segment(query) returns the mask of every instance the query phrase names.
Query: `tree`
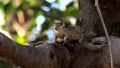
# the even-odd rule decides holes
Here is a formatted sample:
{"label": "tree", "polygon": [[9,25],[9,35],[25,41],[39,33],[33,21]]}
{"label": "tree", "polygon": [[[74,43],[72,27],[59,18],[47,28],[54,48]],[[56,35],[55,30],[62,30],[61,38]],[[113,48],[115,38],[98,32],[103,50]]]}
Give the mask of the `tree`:
{"label": "tree", "polygon": [[[107,43],[106,37],[104,36],[104,32],[102,28],[101,22],[98,14],[94,6],[94,0],[79,0],[79,13],[77,23],[78,26],[80,26],[79,30],[80,30],[81,35],[83,35],[83,38],[80,43],[76,42],[70,42],[64,45],[60,43],[44,43],[34,47],[26,46],[21,46],[21,44],[19,44],[11,40],[1,33],[0,34],[0,56],[5,58],[9,61],[23,68],[111,68],[110,65],[110,56],[109,49]],[[120,63],[119,57],[120,53],[119,52],[120,49],[119,44],[120,38],[117,38],[119,37],[119,29],[119,20],[119,1],[117,0],[111,1],[113,0],[106,1],[108,0],[101,0],[100,3],[100,8],[102,12],[103,16],[104,20],[105,18],[105,23],[107,26],[110,35],[114,35],[112,36],[110,36],[110,40],[112,43],[112,47],[111,45],[113,58],[114,68],[119,68],[119,61]],[[118,36],[118,37],[116,37],[114,36]]]}

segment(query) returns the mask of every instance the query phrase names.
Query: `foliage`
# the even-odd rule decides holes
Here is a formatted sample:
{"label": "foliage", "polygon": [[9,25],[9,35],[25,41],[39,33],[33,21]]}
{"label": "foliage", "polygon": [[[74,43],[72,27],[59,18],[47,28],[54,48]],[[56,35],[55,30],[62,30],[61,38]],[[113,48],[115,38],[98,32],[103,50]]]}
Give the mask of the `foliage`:
{"label": "foliage", "polygon": [[24,44],[28,42],[46,41],[48,38],[48,42],[53,42],[54,35],[53,26],[54,21],[64,21],[66,23],[70,24],[74,24],[76,20],[76,18],[78,14],[78,8],[77,1],[75,0],[71,1],[73,0],[0,0],[0,31],[8,35],[14,39],[17,42]]}

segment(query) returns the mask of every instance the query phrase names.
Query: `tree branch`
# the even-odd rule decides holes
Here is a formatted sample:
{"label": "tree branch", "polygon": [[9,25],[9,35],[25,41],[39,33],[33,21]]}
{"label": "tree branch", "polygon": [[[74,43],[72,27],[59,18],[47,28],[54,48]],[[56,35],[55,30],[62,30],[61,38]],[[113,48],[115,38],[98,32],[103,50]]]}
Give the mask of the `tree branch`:
{"label": "tree branch", "polygon": [[[72,45],[73,49],[72,51],[68,51],[69,49],[62,45],[58,44],[46,44],[46,43],[38,45],[39,46],[34,47],[24,46],[14,42],[1,33],[0,34],[0,56],[1,56],[9,61],[10,61],[15,64],[23,68],[68,68],[72,67],[73,68],[95,68],[93,67],[102,68],[106,68],[106,65],[109,66],[110,60],[108,57],[109,57],[109,50],[106,43],[107,42],[106,37],[100,37],[92,38],[91,41],[87,40],[81,40],[83,41],[79,44],[75,43],[68,43],[67,46],[70,45],[68,46]],[[115,66],[117,63],[118,65],[120,61],[119,57],[120,55],[119,51],[120,51],[119,43],[120,45],[120,38],[114,37],[110,37],[110,41],[112,42],[112,46],[111,47],[113,51],[112,52]]]}
{"label": "tree branch", "polygon": [[[67,67],[68,67],[70,59],[71,58],[69,53],[66,48],[59,44],[42,44],[35,47],[24,46],[15,42],[11,40],[1,33],[0,34],[0,56],[4,57],[5,58],[13,63],[14,63],[19,66],[25,68],[57,68],[62,66]],[[68,64],[63,64],[66,63]]]}

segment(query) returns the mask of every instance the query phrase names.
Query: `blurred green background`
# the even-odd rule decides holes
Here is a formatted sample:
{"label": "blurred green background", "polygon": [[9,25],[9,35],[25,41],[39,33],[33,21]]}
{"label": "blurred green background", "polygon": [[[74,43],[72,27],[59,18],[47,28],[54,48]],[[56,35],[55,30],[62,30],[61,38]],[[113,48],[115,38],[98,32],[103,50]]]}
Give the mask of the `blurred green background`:
{"label": "blurred green background", "polygon": [[[64,24],[69,24],[74,25],[76,21],[76,18],[78,14],[78,5],[77,0],[0,0],[0,32],[4,33],[6,35],[10,38],[19,43],[24,44],[29,44],[31,42],[36,42],[40,41],[49,42],[53,42],[54,38],[54,29],[53,31],[54,26],[53,25],[55,21],[63,21],[66,23]],[[9,68],[7,67],[1,67],[4,68]],[[0,62],[0,66],[2,65]],[[3,64],[3,61],[2,62]]]}
{"label": "blurred green background", "polygon": [[77,0],[0,0],[0,32],[2,32],[11,38],[15,41],[22,44],[26,44],[30,42],[45,41],[49,42],[53,42],[54,35],[53,26],[54,21],[64,21],[66,23],[74,25],[76,21],[76,18],[78,14],[78,5]]}

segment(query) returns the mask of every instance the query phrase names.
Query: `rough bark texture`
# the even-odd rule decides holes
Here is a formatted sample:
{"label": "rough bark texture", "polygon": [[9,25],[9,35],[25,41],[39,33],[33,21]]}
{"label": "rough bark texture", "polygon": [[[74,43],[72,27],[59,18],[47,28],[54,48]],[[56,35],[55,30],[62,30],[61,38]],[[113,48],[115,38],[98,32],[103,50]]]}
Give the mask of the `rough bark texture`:
{"label": "rough bark texture", "polygon": [[104,19],[106,23],[106,25],[108,29],[110,35],[112,35],[120,37],[120,27],[119,29],[120,23],[120,0],[108,0],[110,1],[104,0],[106,1],[103,0],[101,1],[100,2],[100,7],[104,17]]}
{"label": "rough bark texture", "polygon": [[[66,45],[69,46],[74,44],[74,48],[72,47],[74,49],[69,49],[71,47],[68,47],[68,49],[64,46],[59,44],[41,44],[35,47],[23,46],[14,42],[6,37],[6,36],[1,33],[0,34],[0,56],[4,57],[5,58],[11,62],[14,63],[19,66],[23,68],[110,68],[109,50],[107,44],[106,37],[99,37],[91,39],[91,42],[86,40],[82,41],[79,45],[79,47],[77,43],[73,43]],[[111,48],[112,48],[113,59],[114,61],[115,68],[119,67],[120,59],[119,60],[120,52],[119,54],[120,49],[120,45],[119,47],[120,42],[120,38],[114,37],[110,37],[112,44]],[[6,41],[7,41],[7,43],[3,42]]]}
{"label": "rough bark texture", "polygon": [[[0,34],[0,56],[4,57],[10,61],[23,68],[67,68],[69,65],[69,61],[71,57],[67,49],[61,45],[57,44],[58,45],[52,44],[43,44],[36,46],[38,47],[23,46],[11,40],[1,33]],[[7,42],[4,42],[5,41]]]}
{"label": "rough bark texture", "polygon": [[[79,42],[73,41],[75,42],[70,42],[66,44],[62,45],[64,44],[55,43],[51,44],[46,43],[42,44],[37,44],[39,45],[34,47],[26,46],[22,46],[22,45],[15,42],[8,38],[0,32],[0,56],[7,59],[9,61],[23,68],[111,68],[110,65],[110,56],[109,49],[107,44],[106,37],[103,36],[99,37],[95,37],[101,35],[105,34],[104,33],[104,29],[103,31],[101,24],[100,26],[100,21],[96,10],[94,6],[94,0],[79,0],[79,14],[77,24],[78,25],[80,26],[80,30],[79,32],[83,35],[83,39]],[[109,31],[109,34],[114,35],[116,36],[111,36],[110,39],[112,43],[111,49],[112,47],[112,52],[113,58],[114,68],[119,68],[120,62],[120,55],[119,50],[120,52],[120,45],[119,47],[120,42],[120,38],[117,38],[120,36],[120,29],[119,27],[120,17],[119,13],[120,14],[119,10],[120,6],[120,1],[118,0],[108,0],[110,1],[104,0],[100,0],[100,7],[102,11],[107,27]],[[117,36],[119,36],[118,37],[114,37]],[[115,27],[116,24],[116,29]]]}
{"label": "rough bark texture", "polygon": [[90,0],[78,0],[79,2],[79,11],[78,22],[76,23],[79,23],[81,27],[81,29],[80,30],[82,35],[84,35],[84,37],[93,37],[99,34],[96,33],[98,32],[94,32],[98,30],[96,29],[95,31],[96,26],[95,28],[97,22],[99,21],[96,21],[100,19],[99,18],[97,14],[96,10],[94,6],[94,2],[93,4]]}

